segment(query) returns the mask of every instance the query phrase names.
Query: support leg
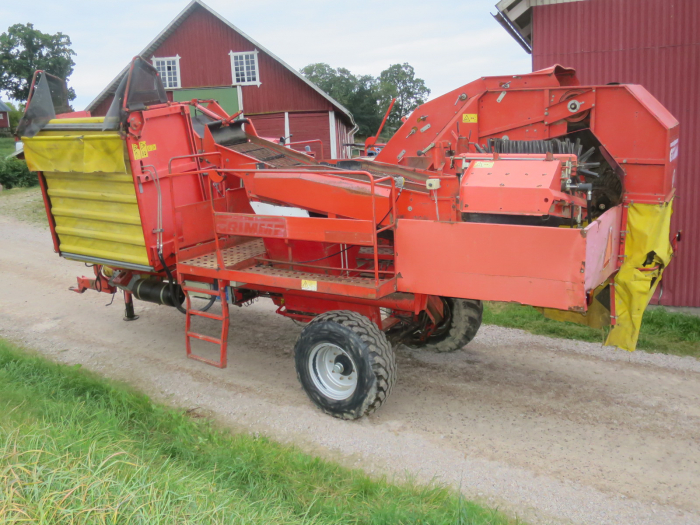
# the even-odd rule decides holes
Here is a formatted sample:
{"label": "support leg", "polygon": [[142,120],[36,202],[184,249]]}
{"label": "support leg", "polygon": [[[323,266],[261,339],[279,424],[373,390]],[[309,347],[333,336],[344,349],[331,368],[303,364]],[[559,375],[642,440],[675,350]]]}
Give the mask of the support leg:
{"label": "support leg", "polygon": [[140,317],[137,315],[135,315],[134,310],[133,296],[130,292],[124,291],[125,311],[125,315],[123,319],[125,321],[135,321]]}

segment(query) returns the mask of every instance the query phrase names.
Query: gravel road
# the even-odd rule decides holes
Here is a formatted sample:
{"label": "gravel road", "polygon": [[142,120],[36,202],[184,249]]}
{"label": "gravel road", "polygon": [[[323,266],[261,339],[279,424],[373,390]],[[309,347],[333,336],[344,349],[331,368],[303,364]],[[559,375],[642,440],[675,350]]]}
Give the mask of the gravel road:
{"label": "gravel road", "polygon": [[250,307],[232,310],[228,369],[220,370],[184,358],[184,317],[173,309],[137,302],[138,322],[124,323],[120,297],[108,308],[109,296],[93,293],[77,294],[67,291],[77,275],[91,272],[81,264],[65,261],[54,255],[48,230],[0,216],[0,335],[28,345],[58,361],[81,364],[102,374],[131,383],[158,400],[189,409],[195,408],[238,430],[263,433],[281,441],[294,443],[306,450],[377,474],[454,484],[467,495],[534,523],[622,524],[700,524],[700,360],[639,352],[631,354],[586,343],[550,339],[487,325],[467,348],[453,354],[441,355],[398,349],[399,379],[390,399],[375,416],[351,423],[326,417],[313,407],[297,383],[290,351],[300,329],[287,319],[277,316],[271,303],[262,300]]}

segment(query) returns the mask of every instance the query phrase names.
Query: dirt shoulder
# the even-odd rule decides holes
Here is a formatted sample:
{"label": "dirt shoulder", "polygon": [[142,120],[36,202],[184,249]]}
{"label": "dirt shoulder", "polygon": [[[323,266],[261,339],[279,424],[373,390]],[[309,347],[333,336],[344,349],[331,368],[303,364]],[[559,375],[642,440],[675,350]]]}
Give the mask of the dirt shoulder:
{"label": "dirt shoulder", "polygon": [[77,275],[90,272],[83,265],[62,260],[53,254],[49,231],[0,216],[0,335],[31,346],[55,359],[83,365],[111,377],[128,381],[157,399],[188,408],[199,407],[231,427],[261,433],[375,472],[452,483],[469,495],[504,508],[532,522],[618,524],[700,523],[700,360],[658,354],[626,353],[588,343],[549,339],[506,328],[485,327],[469,347],[451,355],[435,355],[401,349],[398,353],[399,379],[391,398],[376,415],[354,423],[325,417],[312,406],[297,383],[290,352],[300,328],[275,313],[272,304],[262,300],[248,308],[232,309],[228,370],[220,370],[184,358],[184,317],[172,309],[137,302],[139,321],[125,324],[119,296],[108,308],[109,296],[93,293],[80,295],[67,291]]}

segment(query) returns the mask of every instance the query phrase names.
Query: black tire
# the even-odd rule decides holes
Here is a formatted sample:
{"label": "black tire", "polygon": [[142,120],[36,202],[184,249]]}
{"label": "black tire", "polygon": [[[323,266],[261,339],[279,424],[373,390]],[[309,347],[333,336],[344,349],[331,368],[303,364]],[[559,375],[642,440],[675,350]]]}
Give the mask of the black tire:
{"label": "black tire", "polygon": [[[335,417],[348,420],[356,419],[372,413],[382,405],[389,395],[396,380],[396,365],[394,352],[385,336],[371,320],[355,312],[342,310],[326,312],[316,317],[302,330],[295,345],[295,362],[298,379],[310,399],[324,412]],[[350,377],[356,372],[354,392],[342,394],[348,396],[343,399],[330,397],[319,384],[323,384],[317,361],[320,348],[328,349],[332,344],[343,352],[336,359],[350,357],[351,371],[343,370],[344,377]]]}
{"label": "black tire", "polygon": [[450,309],[450,315],[443,326],[438,327],[437,333],[431,336],[422,345],[409,341],[405,344],[411,348],[418,348],[438,353],[454,352],[466,346],[476,335],[482,323],[483,311],[483,304],[480,300],[458,299],[442,297],[446,307]]}

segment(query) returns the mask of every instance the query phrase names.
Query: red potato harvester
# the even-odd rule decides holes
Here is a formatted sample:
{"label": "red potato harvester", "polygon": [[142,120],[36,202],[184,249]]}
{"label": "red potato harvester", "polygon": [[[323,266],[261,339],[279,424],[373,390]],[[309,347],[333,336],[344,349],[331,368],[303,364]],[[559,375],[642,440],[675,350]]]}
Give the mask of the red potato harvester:
{"label": "red potato harvester", "polygon": [[[259,137],[251,121],[227,115],[215,101],[168,102],[158,73],[138,56],[121,84],[106,118],[66,112],[60,81],[38,71],[20,131],[30,169],[38,171],[55,249],[61,256],[93,265],[94,277],[80,277],[75,291],[125,292],[126,320],[135,319],[133,298],[176,307],[186,315],[185,341],[188,357],[226,368],[230,305],[241,306],[261,296],[273,300],[278,313],[305,324],[294,349],[298,377],[311,400],[329,415],[351,419],[373,412],[386,400],[397,378],[393,344],[446,352],[460,349],[474,338],[482,321],[482,301],[508,301],[537,306],[549,317],[598,327],[612,326],[606,344],[634,350],[642,315],[672,256],[669,233],[678,146],[678,122],[644,88],[634,85],[580,86],[574,71],[558,67],[519,76],[481,78],[418,107],[373,160],[319,160]],[[216,338],[195,332],[192,321],[200,316],[218,322],[221,328]],[[216,361],[193,353],[193,341],[217,346]],[[219,300],[221,314],[207,308]]]}

